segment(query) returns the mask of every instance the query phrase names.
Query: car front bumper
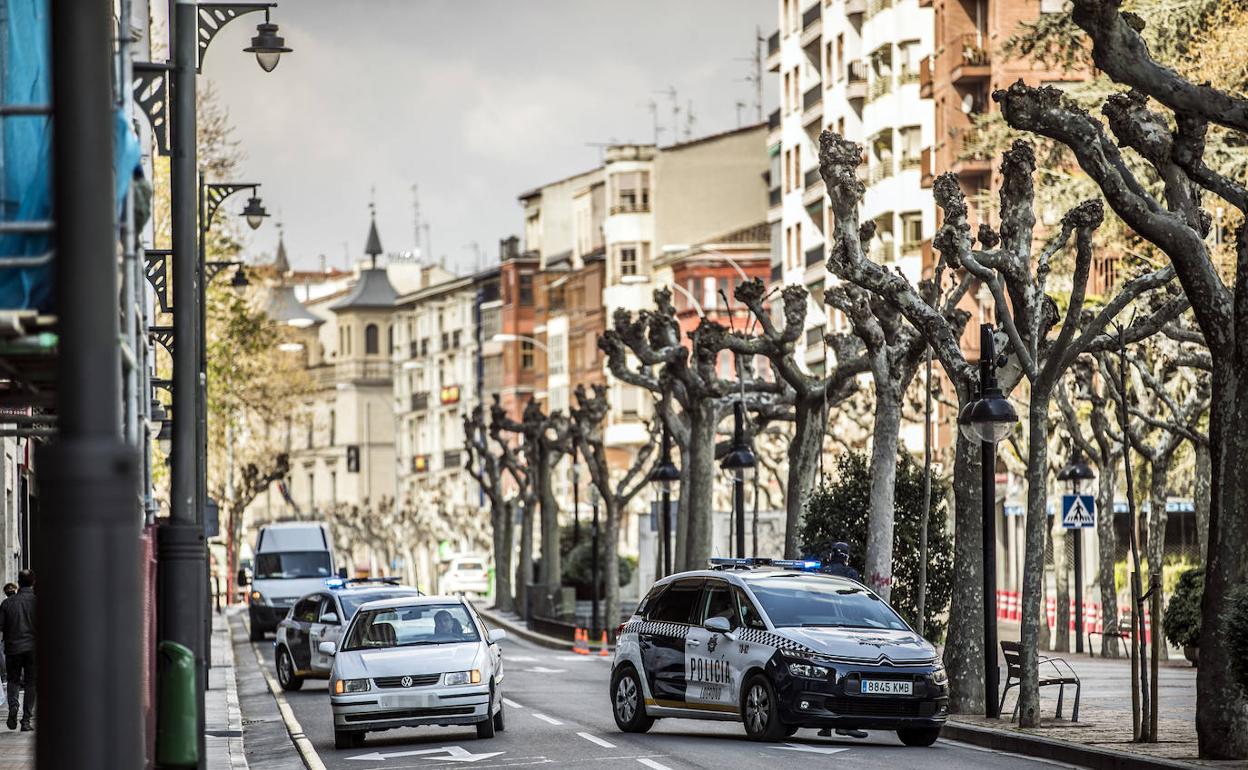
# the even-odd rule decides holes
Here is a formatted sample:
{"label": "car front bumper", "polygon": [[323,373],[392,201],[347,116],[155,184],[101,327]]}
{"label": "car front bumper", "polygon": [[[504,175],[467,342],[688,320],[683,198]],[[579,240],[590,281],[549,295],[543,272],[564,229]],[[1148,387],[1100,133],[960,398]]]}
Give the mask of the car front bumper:
{"label": "car front bumper", "polygon": [[376,731],[404,727],[458,725],[475,724],[490,716],[490,694],[489,685],[415,688],[380,688],[375,685],[367,692],[330,696],[335,729],[346,731]]}
{"label": "car front bumper", "polygon": [[[911,728],[929,728],[942,726],[948,717],[948,687],[932,682],[930,668],[878,666],[836,666],[835,679],[817,680],[791,676],[785,665],[785,670],[773,670],[773,679],[777,692],[782,720],[787,724],[823,728],[892,730]],[[912,696],[861,694],[861,682],[864,677],[908,681],[912,682]]]}
{"label": "car front bumper", "polygon": [[288,612],[290,608],[289,606],[272,606],[253,602],[248,604],[249,618],[252,628],[264,631],[276,631],[278,625]]}

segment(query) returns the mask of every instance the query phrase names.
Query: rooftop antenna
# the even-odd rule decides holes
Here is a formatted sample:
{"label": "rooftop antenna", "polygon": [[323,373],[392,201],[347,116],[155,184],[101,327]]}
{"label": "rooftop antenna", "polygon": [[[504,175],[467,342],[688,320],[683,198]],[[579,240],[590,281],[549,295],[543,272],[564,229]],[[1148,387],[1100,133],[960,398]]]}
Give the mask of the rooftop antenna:
{"label": "rooftop antenna", "polygon": [[740,99],[735,102],[736,114],[736,120],[737,128],[741,128],[742,124],[742,110],[746,107],[746,103]]}
{"label": "rooftop antenna", "polygon": [[756,25],[753,56],[745,58],[738,57],[736,61],[746,61],[751,63],[751,73],[741,80],[752,85],[754,89],[754,104],[756,112],[756,122],[762,122],[764,118],[763,112],[764,68],[764,47],[767,39],[762,35],[761,29]]}
{"label": "rooftop antenna", "polygon": [[431,237],[431,228],[429,222],[424,222],[421,226],[423,230],[425,247],[424,253],[428,255],[429,262],[432,264],[433,256]]}
{"label": "rooftop antenna", "polygon": [[419,258],[421,255],[421,214],[419,197],[417,184],[413,183],[410,188],[413,196],[413,215],[414,237],[414,245],[415,253]]}
{"label": "rooftop antenna", "polygon": [[654,93],[664,95],[670,99],[672,106],[672,116],[671,133],[673,145],[678,142],[679,130],[679,117],[681,109],[679,105],[677,91],[674,86],[669,86],[667,90],[651,92]]}
{"label": "rooftop antenna", "polygon": [[686,109],[686,122],[684,136],[685,141],[687,142],[691,140],[696,119],[693,109],[691,100],[688,99]]}
{"label": "rooftop antenna", "polygon": [[658,107],[657,102],[653,99],[648,100],[648,108],[651,114],[652,120],[653,142],[657,148],[659,143],[661,128],[659,124],[658,111]]}

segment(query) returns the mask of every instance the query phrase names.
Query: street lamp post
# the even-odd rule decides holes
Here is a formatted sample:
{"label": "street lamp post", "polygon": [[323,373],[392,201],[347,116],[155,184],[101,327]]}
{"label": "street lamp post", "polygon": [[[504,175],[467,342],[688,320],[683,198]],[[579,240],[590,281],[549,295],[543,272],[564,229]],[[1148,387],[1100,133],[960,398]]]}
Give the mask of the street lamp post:
{"label": "street lamp post", "polygon": [[599,526],[599,494],[596,486],[591,486],[590,493],[592,507],[591,544],[591,578],[592,594],[591,627],[590,636],[593,637],[597,633],[599,626]]}
{"label": "street lamp post", "polygon": [[579,545],[580,528],[579,521],[579,481],[578,448],[575,438],[573,438],[573,447],[571,472],[573,503],[573,513],[574,517],[573,526],[573,547]]}
{"label": "street lamp post", "polygon": [[660,460],[651,473],[650,480],[660,492],[660,505],[658,513],[659,551],[659,578],[671,574],[672,567],[670,525],[671,486],[680,480],[680,470],[672,463],[670,434],[665,422],[662,427]]}
{"label": "street lamp post", "polygon": [[[1083,618],[1082,527],[1076,527],[1069,533],[1073,538],[1074,558],[1075,622],[1076,644],[1076,654],[1084,653],[1083,631]],[[1084,460],[1082,451],[1076,446],[1070,463],[1058,473],[1057,480],[1070,482],[1073,496],[1079,496],[1081,482],[1094,480],[1097,476]]]}
{"label": "street lamp post", "polygon": [[756,459],[749,445],[744,439],[744,403],[739,400],[734,405],[734,424],[733,443],[728,454],[721,460],[721,469],[730,475],[733,481],[733,487],[736,557],[745,558],[745,519],[744,488],[745,482],[753,477],[756,465]]}
{"label": "street lamp post", "polygon": [[1008,435],[1017,420],[1017,414],[1001,391],[996,378],[997,358],[992,324],[980,324],[979,398],[965,407],[959,417],[959,427],[968,438],[981,441],[982,526],[984,657],[986,717],[995,719],[1000,717],[1000,704],[996,695],[999,682],[997,651],[996,598],[996,484],[995,471],[996,459],[995,444]]}

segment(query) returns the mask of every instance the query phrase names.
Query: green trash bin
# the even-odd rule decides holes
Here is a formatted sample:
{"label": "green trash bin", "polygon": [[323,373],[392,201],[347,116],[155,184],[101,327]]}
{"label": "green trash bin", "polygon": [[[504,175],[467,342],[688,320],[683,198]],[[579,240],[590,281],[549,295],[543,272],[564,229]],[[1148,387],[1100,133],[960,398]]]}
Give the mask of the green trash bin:
{"label": "green trash bin", "polygon": [[196,666],[193,652],[185,646],[171,641],[162,641],[158,647],[159,664],[158,679],[156,762],[160,767],[195,767],[198,763],[198,728]]}

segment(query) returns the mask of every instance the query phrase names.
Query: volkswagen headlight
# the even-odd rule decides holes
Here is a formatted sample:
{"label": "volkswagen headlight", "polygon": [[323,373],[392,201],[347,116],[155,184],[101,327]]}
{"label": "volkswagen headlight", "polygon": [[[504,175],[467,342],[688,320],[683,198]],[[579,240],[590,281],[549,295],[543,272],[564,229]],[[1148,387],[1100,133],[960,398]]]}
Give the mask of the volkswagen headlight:
{"label": "volkswagen headlight", "polygon": [[445,674],[445,685],[458,685],[479,684],[481,680],[481,672],[477,668],[469,671],[449,672]]}
{"label": "volkswagen headlight", "polygon": [[932,681],[935,685],[944,686],[948,684],[948,677],[947,672],[942,663],[937,663],[936,668],[931,672]]}
{"label": "volkswagen headlight", "polygon": [[364,678],[362,679],[338,679],[334,684],[334,694],[347,694],[367,691],[371,689],[370,679]]}
{"label": "volkswagen headlight", "polygon": [[812,662],[804,661],[789,661],[787,664],[789,673],[794,676],[811,679],[826,679],[833,673],[832,669]]}

